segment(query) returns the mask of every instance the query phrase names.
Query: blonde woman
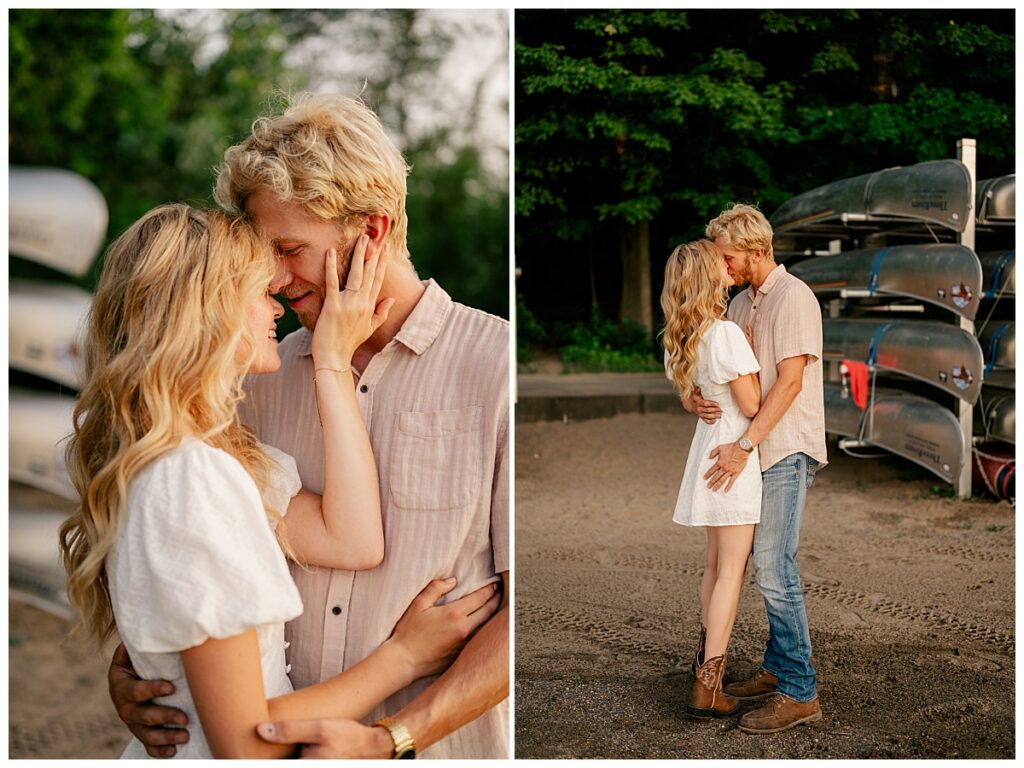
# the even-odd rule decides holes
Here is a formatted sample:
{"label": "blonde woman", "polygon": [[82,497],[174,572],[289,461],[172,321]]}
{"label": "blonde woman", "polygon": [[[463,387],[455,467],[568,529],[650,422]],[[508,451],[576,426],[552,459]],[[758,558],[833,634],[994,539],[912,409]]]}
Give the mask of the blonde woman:
{"label": "blonde woman", "polygon": [[694,394],[716,401],[722,409],[722,418],[710,425],[699,419],[689,450],[673,520],[680,525],[704,527],[707,535],[705,569],[699,591],[701,614],[700,640],[693,664],[695,680],[687,710],[695,718],[724,717],[735,712],[740,702],[722,691],[728,642],[735,618],[746,564],[761,506],[761,480],[755,448],[745,471],[725,489],[713,492],[701,478],[716,461],[709,455],[716,446],[739,439],[760,407],[759,365],[741,328],[726,319],[728,288],[733,284],[723,255],[711,240],[699,240],[675,248],[666,265],[661,304],[666,321],[663,337],[667,375],[672,380],[687,410],[691,412]]}
{"label": "blonde woman", "polygon": [[[302,612],[302,604],[286,563],[285,553],[302,563],[355,570],[375,567],[384,556],[377,471],[354,394],[351,354],[388,316],[390,300],[376,303],[385,271],[363,237],[357,241],[346,286],[340,289],[335,251],[325,254],[327,281],[324,308],[313,339],[316,388],[329,467],[323,498],[303,490],[292,458],[256,441],[236,416],[245,374],[274,372],[280,365],[274,324],[284,310],[268,293],[277,266],[269,247],[247,223],[218,212],[167,204],[146,214],[114,242],[107,254],[88,326],[86,381],[75,415],[75,431],[68,449],[68,467],[81,499],[80,509],[62,526],[61,545],[70,596],[85,630],[100,640],[118,632],[140,674],[172,682],[176,691],[159,702],[183,710],[197,727],[177,757],[284,757],[294,748],[260,740],[255,725],[271,719],[330,717],[357,718],[413,679],[440,671],[459,649],[468,633],[492,614],[498,603],[491,586],[444,607],[432,607],[454,584],[437,581],[427,586],[399,622],[391,639],[359,665],[319,685],[292,693],[283,624]],[[144,745],[133,738],[122,757],[146,757]]]}

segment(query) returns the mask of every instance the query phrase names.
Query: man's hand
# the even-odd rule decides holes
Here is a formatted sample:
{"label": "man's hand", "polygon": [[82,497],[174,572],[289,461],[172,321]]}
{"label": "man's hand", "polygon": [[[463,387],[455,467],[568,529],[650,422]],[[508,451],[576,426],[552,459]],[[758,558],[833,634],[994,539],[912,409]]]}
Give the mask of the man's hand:
{"label": "man's hand", "polygon": [[727,493],[733,485],[736,479],[745,467],[750,454],[740,448],[737,442],[720,445],[711,451],[709,458],[717,458],[716,464],[704,474],[704,479],[709,480],[708,487],[714,491],[719,490],[723,483],[727,483],[723,492]]}
{"label": "man's hand", "polygon": [[394,742],[386,728],[365,726],[353,720],[339,719],[323,719],[319,720],[299,720],[262,723],[257,726],[257,733],[266,741],[279,744],[302,744],[300,758],[340,759],[389,759],[394,752]]}
{"label": "man's hand", "polygon": [[180,710],[151,703],[153,698],[172,694],[175,689],[170,682],[160,680],[152,681],[139,679],[123,644],[119,644],[113,656],[108,673],[108,691],[120,718],[127,726],[133,735],[143,743],[149,756],[155,758],[171,758],[176,754],[175,744],[185,744],[189,739],[189,733],[184,727],[188,722],[187,716]]}
{"label": "man's hand", "polygon": [[696,413],[706,424],[714,424],[722,415],[721,409],[715,401],[703,399],[701,391],[699,387],[695,388],[691,397],[691,402]]}

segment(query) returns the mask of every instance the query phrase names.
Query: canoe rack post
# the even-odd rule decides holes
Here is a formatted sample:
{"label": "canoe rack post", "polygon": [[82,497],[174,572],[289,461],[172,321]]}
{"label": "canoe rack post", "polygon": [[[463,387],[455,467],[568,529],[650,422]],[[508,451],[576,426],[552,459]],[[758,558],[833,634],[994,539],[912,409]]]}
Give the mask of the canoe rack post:
{"label": "canoe rack post", "polygon": [[[832,361],[827,364],[827,380],[831,382],[840,382],[841,378],[840,367],[841,361]],[[827,316],[830,318],[839,318],[841,315],[841,309],[842,303],[840,298],[832,299],[827,302]],[[828,249],[827,253],[830,255],[841,253],[842,247],[842,241],[838,239],[833,239],[828,242]]]}
{"label": "canoe rack post", "polygon": [[[957,235],[958,242],[974,252],[976,248],[976,220],[975,201],[977,182],[977,141],[972,138],[963,138],[957,141],[957,158],[966,167],[969,177],[969,194],[968,198],[970,210],[963,232]],[[973,406],[963,400],[958,400],[959,414],[959,421],[964,442],[963,453],[964,458],[957,484],[957,492],[960,497],[966,497],[971,494],[972,482],[972,446],[973,424]],[[972,335],[976,334],[974,321],[959,317],[959,327]]]}

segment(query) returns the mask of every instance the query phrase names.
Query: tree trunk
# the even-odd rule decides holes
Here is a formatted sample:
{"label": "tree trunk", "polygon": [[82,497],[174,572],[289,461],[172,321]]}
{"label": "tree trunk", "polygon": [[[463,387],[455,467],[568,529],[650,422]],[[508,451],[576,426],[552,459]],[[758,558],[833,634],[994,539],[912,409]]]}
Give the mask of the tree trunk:
{"label": "tree trunk", "polygon": [[649,331],[653,331],[649,236],[649,225],[647,220],[627,227],[623,232],[621,238],[621,250],[623,271],[622,292],[620,307],[620,319],[634,321],[646,327]]}

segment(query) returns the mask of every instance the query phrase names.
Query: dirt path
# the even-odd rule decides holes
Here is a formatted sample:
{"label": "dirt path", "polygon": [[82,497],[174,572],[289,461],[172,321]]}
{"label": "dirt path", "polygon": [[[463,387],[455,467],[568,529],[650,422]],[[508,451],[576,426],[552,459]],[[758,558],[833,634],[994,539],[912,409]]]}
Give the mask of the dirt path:
{"label": "dirt path", "polygon": [[[775,736],[749,736],[738,731],[735,718],[711,722],[689,719],[684,712],[692,678],[688,667],[699,626],[696,594],[703,549],[703,534],[670,522],[694,422],[688,416],[628,415],[604,420],[516,425],[516,756],[522,758],[1010,758],[1014,757],[1014,509],[1005,502],[951,500],[931,492],[939,482],[901,459],[853,460],[829,446],[832,463],[820,473],[811,491],[802,535],[800,560],[824,719]],[[743,594],[730,648],[730,673],[740,678],[756,669],[768,630],[763,604],[751,579]]]}
{"label": "dirt path", "polygon": [[89,641],[66,639],[71,623],[17,600],[9,599],[9,755],[11,759],[76,758],[118,758],[131,736],[118,719],[107,694],[106,674],[110,653],[99,653]]}

